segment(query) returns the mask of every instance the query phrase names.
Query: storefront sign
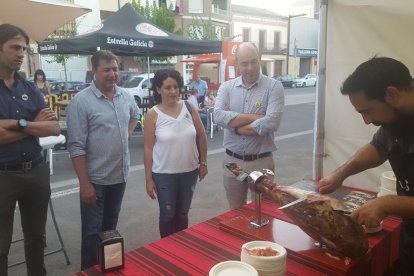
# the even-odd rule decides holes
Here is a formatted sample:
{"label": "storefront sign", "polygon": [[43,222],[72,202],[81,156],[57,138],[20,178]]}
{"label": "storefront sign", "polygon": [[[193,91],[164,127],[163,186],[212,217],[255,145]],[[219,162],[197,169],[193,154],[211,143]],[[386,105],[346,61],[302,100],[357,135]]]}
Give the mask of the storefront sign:
{"label": "storefront sign", "polygon": [[316,49],[310,49],[300,48],[296,48],[296,56],[313,57],[318,55],[318,50]]}

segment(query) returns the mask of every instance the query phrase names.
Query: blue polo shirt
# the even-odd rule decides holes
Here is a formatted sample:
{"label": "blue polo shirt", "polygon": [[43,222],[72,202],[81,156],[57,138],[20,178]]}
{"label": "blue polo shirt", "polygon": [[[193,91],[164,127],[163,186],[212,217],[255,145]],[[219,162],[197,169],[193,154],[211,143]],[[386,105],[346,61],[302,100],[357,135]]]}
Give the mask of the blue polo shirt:
{"label": "blue polo shirt", "polygon": [[[18,120],[23,118],[29,121],[33,121],[40,110],[47,107],[43,97],[38,89],[32,83],[22,79],[17,72],[14,74],[15,82],[10,89],[6,86],[3,79],[0,79],[0,120],[5,119],[13,119]],[[8,144],[0,144],[0,163],[17,164],[38,159],[41,155],[41,148],[38,137],[30,136],[24,139]]]}

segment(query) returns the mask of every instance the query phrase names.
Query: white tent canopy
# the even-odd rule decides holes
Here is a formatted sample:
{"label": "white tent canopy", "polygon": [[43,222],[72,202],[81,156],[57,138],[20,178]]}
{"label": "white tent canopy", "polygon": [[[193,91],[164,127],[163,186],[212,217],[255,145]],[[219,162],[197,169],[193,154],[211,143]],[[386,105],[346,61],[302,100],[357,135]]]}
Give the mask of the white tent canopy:
{"label": "white tent canopy", "polygon": [[[326,175],[350,158],[359,148],[370,141],[377,127],[365,125],[360,115],[356,112],[350,103],[348,97],[341,94],[339,89],[344,79],[351,74],[359,64],[376,55],[391,57],[401,61],[410,69],[411,75],[414,75],[414,38],[412,34],[414,26],[414,0],[322,0],[320,16],[321,23],[319,69],[319,80],[316,120],[316,127],[314,157],[314,177],[318,179],[322,174]],[[343,184],[378,191],[381,173],[391,169],[388,162],[381,166],[348,178]]]}

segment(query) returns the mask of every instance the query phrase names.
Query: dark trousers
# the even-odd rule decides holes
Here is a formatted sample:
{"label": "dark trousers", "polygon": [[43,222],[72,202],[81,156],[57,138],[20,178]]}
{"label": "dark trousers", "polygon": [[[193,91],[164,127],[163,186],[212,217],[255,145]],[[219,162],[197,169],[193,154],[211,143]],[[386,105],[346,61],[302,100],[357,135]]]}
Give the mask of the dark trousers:
{"label": "dark trousers", "polygon": [[19,206],[21,217],[21,223],[23,231],[25,254],[27,269],[27,274],[31,276],[46,275],[46,271],[44,263],[44,240],[45,226],[47,218],[47,210],[51,192],[50,185],[49,166],[45,163],[41,163],[34,169],[26,173],[18,171],[0,171],[0,276],[7,276],[8,259],[8,255],[12,239],[14,215],[17,201]]}
{"label": "dark trousers", "polygon": [[96,194],[96,205],[92,205],[81,202],[80,204],[82,227],[81,263],[81,270],[84,270],[98,263],[97,251],[98,241],[98,234],[101,232],[111,230],[115,230],[117,225],[120,210],[121,210],[122,201],[124,193],[126,187],[126,183],[118,183],[120,184],[106,185],[99,185],[93,184]]}

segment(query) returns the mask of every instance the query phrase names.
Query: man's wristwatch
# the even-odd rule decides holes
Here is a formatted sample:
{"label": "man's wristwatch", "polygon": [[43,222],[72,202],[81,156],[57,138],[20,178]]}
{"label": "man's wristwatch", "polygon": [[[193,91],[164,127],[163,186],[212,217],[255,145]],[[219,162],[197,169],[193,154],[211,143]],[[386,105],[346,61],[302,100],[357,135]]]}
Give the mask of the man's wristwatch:
{"label": "man's wristwatch", "polygon": [[207,168],[207,162],[200,162],[199,165],[202,166],[206,166]]}
{"label": "man's wristwatch", "polygon": [[22,130],[27,127],[27,121],[24,119],[19,119],[17,122],[18,130]]}

